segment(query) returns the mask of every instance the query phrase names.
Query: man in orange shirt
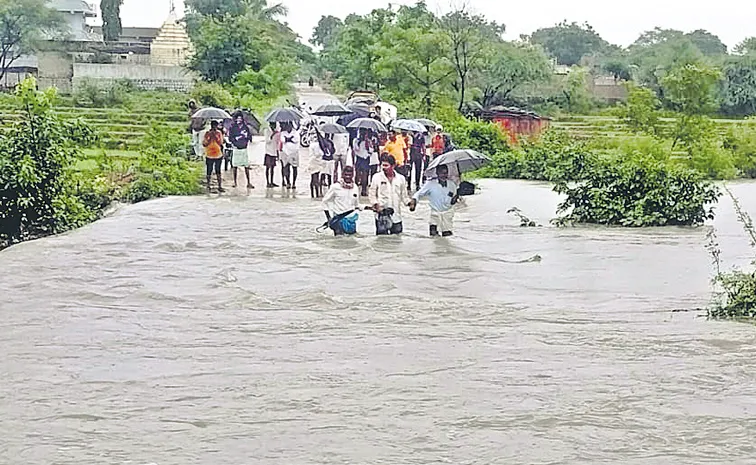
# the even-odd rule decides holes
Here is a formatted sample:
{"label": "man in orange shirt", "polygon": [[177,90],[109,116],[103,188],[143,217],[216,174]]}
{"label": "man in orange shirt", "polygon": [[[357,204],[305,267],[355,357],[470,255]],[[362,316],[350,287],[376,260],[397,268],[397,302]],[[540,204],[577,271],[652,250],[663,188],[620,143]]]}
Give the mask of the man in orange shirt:
{"label": "man in orange shirt", "polygon": [[431,155],[433,159],[440,155],[444,153],[445,146],[444,139],[442,133],[442,127],[438,125],[435,129],[435,134],[432,140],[431,147]]}
{"label": "man in orange shirt", "polygon": [[223,134],[218,128],[218,121],[212,121],[210,130],[206,133],[202,144],[205,148],[206,164],[206,176],[208,189],[210,189],[211,176],[214,169],[217,177],[218,187],[219,192],[225,191],[222,187],[221,169],[222,161]]}
{"label": "man in orange shirt", "polygon": [[402,137],[398,137],[396,133],[392,132],[389,136],[389,140],[384,147],[383,152],[387,152],[394,158],[396,163],[396,167],[400,167],[404,165],[404,160],[405,156],[406,146],[404,139]]}

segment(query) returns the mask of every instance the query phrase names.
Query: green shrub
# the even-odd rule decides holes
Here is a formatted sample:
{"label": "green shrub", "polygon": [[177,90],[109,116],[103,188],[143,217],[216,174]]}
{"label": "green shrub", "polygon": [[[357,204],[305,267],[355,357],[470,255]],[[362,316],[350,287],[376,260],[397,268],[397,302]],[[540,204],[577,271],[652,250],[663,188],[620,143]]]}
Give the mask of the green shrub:
{"label": "green shrub", "polygon": [[221,85],[217,83],[205,82],[203,81],[196,83],[191,93],[191,97],[197,101],[200,105],[220,108],[224,109],[233,106],[233,95]]}
{"label": "green shrub", "polygon": [[136,176],[133,182],[126,187],[122,199],[129,202],[138,202],[154,198],[172,195],[190,195],[197,194],[202,192],[200,181],[202,174],[201,165],[157,150],[152,149],[143,151],[136,164]]}
{"label": "green shrub", "polygon": [[164,124],[152,123],[141,141],[140,149],[144,152],[148,152],[152,150],[162,153],[187,158],[190,151],[191,137],[186,131],[186,127],[171,127]]}
{"label": "green shrub", "polygon": [[450,134],[456,147],[472,149],[487,155],[492,156],[500,152],[505,152],[509,150],[508,138],[506,133],[502,130],[500,126],[494,123],[470,119],[460,115],[453,108],[447,107],[436,111],[434,117],[436,121],[443,125],[444,131]]}
{"label": "green shrub", "polygon": [[[756,272],[748,272],[738,269],[726,272],[722,271],[720,258],[721,252],[717,243],[715,231],[712,229],[709,234],[709,242],[707,248],[712,256],[715,272],[713,283],[718,288],[714,295],[714,301],[708,312],[709,318],[718,319],[743,319],[752,320],[756,319]],[[724,190],[732,199],[738,220],[743,227],[750,240],[751,249],[756,248],[756,232],[751,217],[741,206],[738,200],[725,185]],[[751,266],[756,265],[756,261],[752,261]]]}
{"label": "green shrub", "polygon": [[637,227],[646,226],[683,226],[700,225],[707,219],[713,219],[713,205],[720,195],[716,187],[704,181],[699,173],[682,167],[670,167],[661,162],[651,159],[636,158],[628,160],[599,159],[585,172],[582,180],[573,185],[563,182],[557,183],[554,188],[555,192],[566,195],[566,199],[560,204],[557,213],[567,213],[553,221],[558,225],[573,223],[588,223]]}
{"label": "green shrub", "polygon": [[74,92],[74,104],[82,107],[107,108],[124,105],[127,102],[130,89],[121,82],[109,83],[97,83],[96,81],[85,79],[77,86]]}
{"label": "green shrub", "polygon": [[71,168],[77,154],[65,124],[53,113],[52,108],[56,93],[53,88],[44,92],[36,92],[36,81],[29,77],[18,86],[16,94],[23,110],[21,117],[13,126],[12,130],[0,136],[0,246],[39,236],[61,232],[89,222],[96,218],[99,212],[89,208],[77,196]]}
{"label": "green shrub", "polygon": [[756,178],[756,125],[747,123],[734,125],[725,132],[723,139],[723,147],[732,152],[734,164],[740,175],[749,178]]}

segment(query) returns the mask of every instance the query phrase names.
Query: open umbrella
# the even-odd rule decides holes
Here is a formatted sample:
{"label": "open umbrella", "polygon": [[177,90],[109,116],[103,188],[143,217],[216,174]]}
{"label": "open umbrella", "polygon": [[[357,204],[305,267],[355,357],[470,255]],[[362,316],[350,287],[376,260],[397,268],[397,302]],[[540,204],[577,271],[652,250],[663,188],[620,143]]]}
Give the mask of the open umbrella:
{"label": "open umbrella", "polygon": [[351,112],[351,113],[340,117],[336,122],[341,125],[346,126],[351,122],[356,119],[361,118],[368,117],[371,111],[369,106],[360,104],[353,105],[347,105],[347,107]]}
{"label": "open umbrella", "polygon": [[328,104],[322,105],[315,110],[312,114],[317,116],[332,117],[347,115],[353,112],[340,103],[330,103]]}
{"label": "open umbrella", "polygon": [[[249,111],[245,109],[238,109],[232,112],[231,111],[232,118],[236,115],[237,111],[241,113],[244,121],[250,128],[253,132],[253,134],[259,135],[260,133],[261,124],[254,114]],[[228,131],[233,123],[233,120],[224,120],[224,128]]]}
{"label": "open umbrella", "polygon": [[435,130],[435,128],[439,126],[437,123],[432,120],[424,118],[414,120],[420,123],[428,129],[431,130]]}
{"label": "open umbrella", "polygon": [[441,155],[434,159],[428,166],[425,173],[428,178],[436,177],[436,169],[441,165],[447,165],[449,169],[449,174],[451,178],[459,178],[462,173],[474,171],[488,164],[491,160],[488,156],[473,150],[466,149],[464,150],[455,150]]}
{"label": "open umbrella", "polygon": [[345,134],[349,131],[343,126],[338,124],[332,123],[327,123],[320,126],[319,129],[322,132],[326,134]]}
{"label": "open umbrella", "polygon": [[211,120],[222,120],[231,119],[231,115],[227,112],[225,110],[213,107],[206,107],[199,110],[190,117],[194,119]]}
{"label": "open umbrella", "polygon": [[299,122],[304,116],[298,111],[292,108],[278,108],[271,110],[265,117],[266,122]]}
{"label": "open umbrella", "polygon": [[396,129],[414,132],[418,132],[422,133],[427,132],[427,128],[417,121],[404,119],[399,119],[392,122],[391,125],[392,129]]}
{"label": "open umbrella", "polygon": [[381,122],[371,118],[357,118],[348,124],[346,128],[363,129],[368,129],[372,130],[376,132],[387,132],[387,129]]}

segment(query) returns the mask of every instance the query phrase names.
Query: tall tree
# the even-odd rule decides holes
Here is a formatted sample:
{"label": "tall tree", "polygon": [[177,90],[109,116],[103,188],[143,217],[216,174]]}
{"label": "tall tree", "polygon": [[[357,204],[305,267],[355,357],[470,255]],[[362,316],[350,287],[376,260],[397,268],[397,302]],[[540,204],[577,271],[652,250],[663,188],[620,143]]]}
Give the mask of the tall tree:
{"label": "tall tree", "polygon": [[62,34],[66,31],[67,27],[61,15],[56,11],[48,6],[46,0],[0,0],[0,81],[4,78],[12,64],[21,56],[35,51],[40,40]]}
{"label": "tall tree", "polygon": [[330,46],[338,32],[343,26],[343,22],[338,18],[329,14],[328,16],[322,16],[314,30],[311,38],[310,43],[316,46],[325,47]]}
{"label": "tall tree", "polygon": [[726,114],[741,116],[756,115],[756,54],[750,54],[748,55],[732,57],[725,62],[723,69],[723,77],[721,93],[722,109]]}
{"label": "tall tree", "polygon": [[426,113],[430,112],[436,95],[441,92],[444,84],[448,84],[454,70],[448,58],[449,48],[449,38],[439,32],[439,22],[435,15],[431,13],[423,2],[419,2],[414,6],[403,6],[399,8],[394,22],[384,27],[379,50],[379,59],[376,65],[379,75],[385,82],[391,82],[404,98],[411,100],[419,96]]}
{"label": "tall tree", "polygon": [[644,32],[628,49],[628,61],[635,71],[635,77],[638,82],[654,90],[664,102],[664,89],[661,84],[661,80],[672,70],[682,67],[688,64],[694,64],[703,61],[704,56],[691,40],[680,31],[657,28],[651,31]]}
{"label": "tall tree", "polygon": [[712,56],[725,55],[727,52],[727,46],[721,41],[719,37],[705,30],[699,29],[686,34],[684,35],[706,56]]}
{"label": "tall tree", "polygon": [[756,54],[756,37],[749,37],[737,45],[734,50],[738,54],[744,55],[749,54]]}
{"label": "tall tree", "polygon": [[102,14],[102,19],[103,23],[102,27],[103,37],[106,42],[116,42],[122,33],[122,25],[120,15],[120,8],[124,0],[101,0],[100,6]]}
{"label": "tall tree", "polygon": [[458,108],[460,112],[465,103],[470,73],[477,69],[482,62],[489,44],[501,41],[501,36],[505,30],[505,26],[489,21],[484,16],[474,15],[462,8],[445,15],[442,20],[443,29],[449,37],[451,52],[451,58],[456,74],[456,86],[459,93],[459,101]]}
{"label": "tall tree", "polygon": [[587,23],[580,25],[574,22],[570,23],[564,21],[554,26],[536,30],[529,38],[531,43],[540,45],[561,64],[570,66],[578,64],[584,56],[598,52],[609,44]]}
{"label": "tall tree", "polygon": [[481,92],[480,104],[485,108],[493,105],[502,104],[508,101],[511,93],[524,84],[548,81],[551,76],[551,67],[548,59],[540,47],[522,43],[503,42],[499,44],[495,44],[487,49],[485,61],[478,72],[474,73],[473,83]]}

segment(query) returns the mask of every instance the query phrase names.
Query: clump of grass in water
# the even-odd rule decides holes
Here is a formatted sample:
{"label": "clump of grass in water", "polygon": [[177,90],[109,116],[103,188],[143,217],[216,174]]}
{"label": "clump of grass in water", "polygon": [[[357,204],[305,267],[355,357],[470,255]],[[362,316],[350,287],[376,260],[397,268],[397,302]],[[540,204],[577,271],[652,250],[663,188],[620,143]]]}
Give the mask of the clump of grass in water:
{"label": "clump of grass in water", "polygon": [[[721,251],[716,239],[716,234],[713,228],[707,236],[708,241],[707,248],[712,257],[715,268],[715,275],[713,279],[713,284],[722,290],[715,292],[715,298],[713,304],[708,311],[708,317],[714,319],[756,320],[756,271],[746,272],[739,269],[723,272],[721,268]],[[725,190],[733,201],[735,210],[739,221],[748,235],[750,240],[751,247],[756,249],[756,230],[749,214],[743,210],[739,202],[729,189],[725,186]],[[756,267],[756,259],[751,263]]]}
{"label": "clump of grass in water", "polygon": [[521,210],[516,207],[511,207],[506,213],[511,213],[517,216],[520,220],[520,227],[534,227],[538,226],[535,221],[533,221],[523,214]]}

